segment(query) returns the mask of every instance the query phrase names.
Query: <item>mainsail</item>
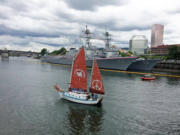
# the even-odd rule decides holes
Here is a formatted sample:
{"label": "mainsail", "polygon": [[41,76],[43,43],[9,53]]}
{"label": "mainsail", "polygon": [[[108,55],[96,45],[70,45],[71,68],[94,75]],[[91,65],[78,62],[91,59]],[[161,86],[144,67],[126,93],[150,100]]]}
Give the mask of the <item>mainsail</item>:
{"label": "mainsail", "polygon": [[104,93],[104,88],[103,84],[102,79],[99,68],[97,64],[96,60],[94,60],[92,72],[91,75],[92,73],[91,80],[91,84],[90,89],[89,89],[91,93],[104,94],[105,92]]}
{"label": "mainsail", "polygon": [[87,74],[86,67],[85,54],[84,47],[82,47],[76,57],[73,64],[72,71],[70,87],[71,90],[74,90],[87,91]]}

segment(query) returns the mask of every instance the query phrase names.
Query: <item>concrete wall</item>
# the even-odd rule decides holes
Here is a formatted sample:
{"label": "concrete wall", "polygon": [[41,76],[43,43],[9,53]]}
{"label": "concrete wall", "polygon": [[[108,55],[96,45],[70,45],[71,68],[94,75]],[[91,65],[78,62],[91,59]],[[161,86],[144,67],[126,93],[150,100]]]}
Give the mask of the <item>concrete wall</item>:
{"label": "concrete wall", "polygon": [[175,70],[179,70],[180,72],[180,60],[166,60],[168,61],[163,61],[159,63],[155,66],[155,69],[165,69],[170,70],[168,69]]}

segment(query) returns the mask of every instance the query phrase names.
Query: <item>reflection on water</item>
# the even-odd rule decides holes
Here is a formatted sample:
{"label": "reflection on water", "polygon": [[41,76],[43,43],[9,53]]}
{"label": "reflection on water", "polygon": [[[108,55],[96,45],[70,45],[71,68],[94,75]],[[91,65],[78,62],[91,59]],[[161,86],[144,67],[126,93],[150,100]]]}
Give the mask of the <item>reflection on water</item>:
{"label": "reflection on water", "polygon": [[101,129],[101,125],[103,122],[103,116],[102,107],[90,106],[87,107],[87,106],[71,103],[68,103],[69,112],[67,114],[68,122],[70,127],[69,128],[71,132],[70,133],[70,134],[74,134],[78,135],[83,134],[97,134]]}
{"label": "reflection on water", "polygon": [[3,58],[1,57],[0,59],[2,63],[5,62],[9,62],[9,58]]}
{"label": "reflection on water", "polygon": [[175,85],[175,86],[179,85],[180,79],[180,78],[166,78],[166,82],[170,85]]}

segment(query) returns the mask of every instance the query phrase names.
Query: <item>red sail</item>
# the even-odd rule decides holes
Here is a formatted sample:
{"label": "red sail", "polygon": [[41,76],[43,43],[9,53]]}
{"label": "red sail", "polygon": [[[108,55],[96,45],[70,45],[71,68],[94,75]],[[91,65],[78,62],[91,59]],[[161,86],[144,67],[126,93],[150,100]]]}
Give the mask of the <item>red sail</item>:
{"label": "red sail", "polygon": [[103,84],[102,79],[99,68],[97,64],[96,60],[94,60],[92,72],[91,82],[90,91],[91,93],[104,94],[105,93]]}
{"label": "red sail", "polygon": [[76,90],[87,91],[87,76],[86,67],[85,54],[84,47],[82,47],[76,57],[73,64],[72,68],[70,88],[72,91],[73,89]]}

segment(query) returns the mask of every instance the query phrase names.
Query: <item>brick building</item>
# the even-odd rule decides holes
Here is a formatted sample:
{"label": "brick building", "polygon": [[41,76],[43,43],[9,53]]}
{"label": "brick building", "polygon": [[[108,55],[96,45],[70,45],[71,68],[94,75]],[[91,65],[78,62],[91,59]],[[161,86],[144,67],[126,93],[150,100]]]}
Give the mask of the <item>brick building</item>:
{"label": "brick building", "polygon": [[168,47],[171,46],[180,46],[180,44],[174,44],[170,45],[160,45],[156,47],[151,47],[151,54],[158,55],[168,55],[169,52]]}

